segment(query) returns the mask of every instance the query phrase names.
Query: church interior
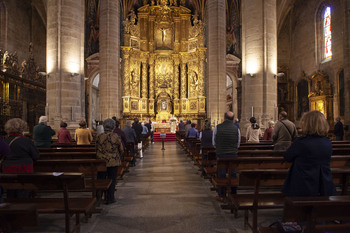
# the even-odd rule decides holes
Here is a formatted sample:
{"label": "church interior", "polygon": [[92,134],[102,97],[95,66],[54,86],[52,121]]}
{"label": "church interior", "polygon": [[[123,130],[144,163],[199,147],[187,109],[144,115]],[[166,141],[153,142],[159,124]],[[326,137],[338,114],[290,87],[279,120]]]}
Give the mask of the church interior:
{"label": "church interior", "polygon": [[[73,171],[83,175],[80,189],[72,195],[78,196],[84,189],[83,199],[94,199],[94,205],[81,211],[69,212],[68,203],[53,216],[52,209],[39,212],[40,222],[33,231],[22,230],[18,232],[71,232],[70,225],[75,224],[76,232],[175,232],[275,233],[261,227],[286,218],[286,202],[276,204],[276,197],[260,209],[249,199],[247,206],[227,205],[227,199],[216,195],[217,190],[230,188],[246,188],[243,181],[250,187],[237,194],[259,195],[259,191],[251,192],[261,185],[272,185],[281,194],[281,189],[280,176],[285,177],[291,165],[282,159],[284,151],[274,151],[272,141],[250,144],[243,140],[239,151],[236,144],[236,158],[223,165],[225,178],[219,177],[220,159],[209,157],[217,152],[208,150],[204,159],[200,141],[189,140],[173,126],[180,121],[190,120],[198,131],[203,131],[210,121],[212,129],[222,123],[226,112],[233,112],[235,121],[241,126],[236,133],[244,138],[254,116],[263,133],[271,121],[278,122],[280,112],[287,112],[289,120],[299,129],[304,115],[313,110],[321,112],[328,123],[332,159],[330,165],[338,193],[349,194],[350,86],[350,0],[37,0],[0,0],[0,138],[6,138],[5,123],[12,118],[20,118],[29,124],[26,136],[30,137],[41,116],[47,116],[47,125],[57,132],[65,121],[72,136],[82,120],[86,120],[88,128],[96,131],[97,123],[113,117],[119,119],[121,129],[137,117],[141,123],[151,121],[159,138],[144,137],[123,152],[123,163],[113,166],[117,169],[116,199],[102,206],[102,197],[94,186],[86,193],[85,167],[97,162],[95,140],[91,145],[71,148],[42,148],[35,169],[44,171],[61,166],[59,176]],[[333,231],[339,233],[349,232],[349,196],[344,195],[341,201],[329,200],[321,212],[337,221],[345,217],[345,231]],[[335,143],[334,127],[338,119],[344,124],[344,141]],[[98,168],[105,172],[107,166],[104,160],[101,168],[96,165],[88,176],[96,186]],[[21,224],[37,222],[36,214],[24,213]],[[62,152],[66,156],[76,153],[82,159],[61,157],[54,163],[53,154]],[[0,184],[20,182],[20,175],[9,182],[0,174]],[[0,194],[0,233],[4,225]],[[252,169],[269,169],[282,170],[256,173]],[[68,185],[61,188],[66,202],[67,196]],[[252,184],[251,175],[262,179]],[[317,222],[306,227],[306,231],[314,228]],[[161,146],[161,133],[166,139]],[[47,189],[56,183],[47,182]],[[54,203],[44,203],[51,207]],[[75,214],[76,219],[69,218]]]}
{"label": "church interior", "polygon": [[189,119],[201,125],[207,118],[215,125],[222,122],[224,113],[229,109],[242,124],[247,124],[251,116],[255,117],[262,128],[266,128],[269,120],[277,120],[278,112],[287,111],[290,120],[297,124],[304,112],[318,110],[324,113],[331,127],[338,116],[344,122],[346,131],[350,120],[348,109],[350,98],[345,89],[349,90],[349,7],[347,1],[329,1],[273,0],[267,1],[217,0],[213,1],[197,0],[125,0],[118,2],[94,0],[68,1],[61,2],[34,0],[0,0],[1,37],[0,46],[1,52],[0,95],[1,109],[0,126],[1,130],[8,119],[19,117],[28,122],[30,132],[41,115],[48,115],[50,126],[57,130],[61,121],[67,122],[70,130],[77,128],[79,120],[86,119],[89,128],[95,128],[95,122],[115,116],[123,122],[134,117],[155,122],[168,122],[172,116],[184,120]]}

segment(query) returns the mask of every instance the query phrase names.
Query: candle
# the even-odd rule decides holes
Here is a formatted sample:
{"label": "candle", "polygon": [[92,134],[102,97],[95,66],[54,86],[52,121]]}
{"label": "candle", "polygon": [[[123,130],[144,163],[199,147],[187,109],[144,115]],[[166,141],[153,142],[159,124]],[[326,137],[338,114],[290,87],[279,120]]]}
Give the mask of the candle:
{"label": "candle", "polygon": [[254,107],[252,105],[251,114],[252,118],[254,115]]}

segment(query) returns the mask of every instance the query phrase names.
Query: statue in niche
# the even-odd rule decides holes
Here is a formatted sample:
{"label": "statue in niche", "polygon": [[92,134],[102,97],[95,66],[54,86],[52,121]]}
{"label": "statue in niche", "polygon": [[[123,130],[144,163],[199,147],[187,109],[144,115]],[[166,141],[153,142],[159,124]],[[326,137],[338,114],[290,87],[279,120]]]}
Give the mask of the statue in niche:
{"label": "statue in niche", "polygon": [[160,28],[160,29],[162,33],[162,40],[163,44],[164,44],[166,37],[166,31],[169,29],[165,28]]}
{"label": "statue in niche", "polygon": [[192,96],[196,95],[196,94],[198,90],[198,76],[196,72],[194,71],[192,71],[190,78],[191,76],[191,84],[190,82],[191,88],[191,95],[194,95]]}
{"label": "statue in niche", "polygon": [[165,110],[167,110],[167,102],[166,101],[162,101],[161,106],[161,110],[167,111]]}
{"label": "statue in niche", "polygon": [[137,96],[138,96],[139,88],[139,79],[137,73],[134,68],[134,70],[131,71],[130,80],[131,89],[132,95]]}

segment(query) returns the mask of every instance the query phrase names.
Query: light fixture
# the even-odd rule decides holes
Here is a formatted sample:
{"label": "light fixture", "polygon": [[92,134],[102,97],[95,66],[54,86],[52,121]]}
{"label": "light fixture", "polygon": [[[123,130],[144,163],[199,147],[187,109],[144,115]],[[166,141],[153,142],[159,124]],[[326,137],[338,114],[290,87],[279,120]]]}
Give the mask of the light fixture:
{"label": "light fixture", "polygon": [[281,72],[279,74],[278,72],[275,76],[274,74],[274,78],[279,77],[280,78],[285,76],[285,73]]}
{"label": "light fixture", "polygon": [[85,81],[89,79],[88,77],[84,77],[84,79]]}
{"label": "light fixture", "polygon": [[248,75],[251,75],[249,76],[254,77],[254,73],[248,73]]}
{"label": "light fixture", "polygon": [[79,73],[71,73],[71,76],[74,77],[79,75]]}
{"label": "light fixture", "polygon": [[48,74],[45,72],[38,72],[38,74],[42,76],[46,76]]}

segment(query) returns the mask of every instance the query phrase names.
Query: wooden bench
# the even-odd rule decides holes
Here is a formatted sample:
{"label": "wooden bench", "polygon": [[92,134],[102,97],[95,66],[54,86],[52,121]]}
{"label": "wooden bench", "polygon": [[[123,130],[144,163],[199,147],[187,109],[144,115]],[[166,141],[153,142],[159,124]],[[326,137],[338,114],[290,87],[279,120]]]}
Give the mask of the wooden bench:
{"label": "wooden bench", "polygon": [[[286,197],[285,200],[283,212],[283,222],[304,222],[304,233],[341,233],[350,232],[350,196],[331,196],[327,197]],[[275,227],[259,227],[259,231],[262,233],[278,233],[278,229]]]}
{"label": "wooden bench", "polygon": [[53,147],[49,148],[38,148],[38,149],[40,153],[53,152],[96,152],[96,148],[94,147]]}
{"label": "wooden bench", "polygon": [[92,197],[97,197],[97,205],[101,204],[102,198],[101,192],[108,190],[109,186],[110,186],[112,181],[109,179],[97,179],[98,172],[103,172],[107,171],[106,162],[105,160],[97,159],[70,159],[68,160],[39,160],[35,162],[34,167],[34,172],[74,172],[83,173],[85,178],[85,182],[86,184],[83,190],[76,190],[79,191],[87,191],[92,192]]}
{"label": "wooden bench", "polygon": [[66,152],[62,151],[60,152],[40,152],[40,159],[46,160],[53,159],[92,159],[96,159],[96,152]]}
{"label": "wooden bench", "polygon": [[0,206],[0,225],[2,232],[12,232],[13,230],[17,230],[25,228],[30,228],[37,227],[39,224],[38,216],[38,212],[35,204],[20,204],[2,203]]}
{"label": "wooden bench", "polygon": [[[288,169],[256,169],[252,170],[247,170],[239,171],[238,185],[244,187],[252,187],[254,191],[250,193],[238,194],[230,195],[230,199],[237,210],[245,210],[244,223],[245,228],[250,227],[254,233],[258,233],[258,209],[271,209],[282,208],[284,205],[284,196],[280,191],[288,172]],[[344,196],[348,193],[350,172],[349,168],[345,169],[341,168],[334,168],[332,171],[333,181],[335,185],[341,187],[341,192]],[[252,214],[252,224],[249,223],[248,216],[250,211]]]}
{"label": "wooden bench", "polygon": [[[85,183],[85,176],[81,173],[66,173],[55,177],[52,173],[32,173],[30,174],[0,174],[0,185],[6,190],[16,189],[31,190],[35,190],[36,192],[45,191],[56,191],[63,194],[63,198],[52,198],[41,195],[40,197],[32,198],[23,198],[25,199],[18,198],[14,199],[6,198],[4,202],[12,203],[31,204],[35,204],[39,214],[43,213],[58,214],[65,214],[65,229],[66,233],[75,232],[80,232],[80,214],[87,214],[95,204],[96,199],[94,197],[90,198],[82,197],[73,198],[69,197],[70,191],[77,190],[82,190],[86,188]],[[71,229],[70,218],[75,215],[75,224]]]}

